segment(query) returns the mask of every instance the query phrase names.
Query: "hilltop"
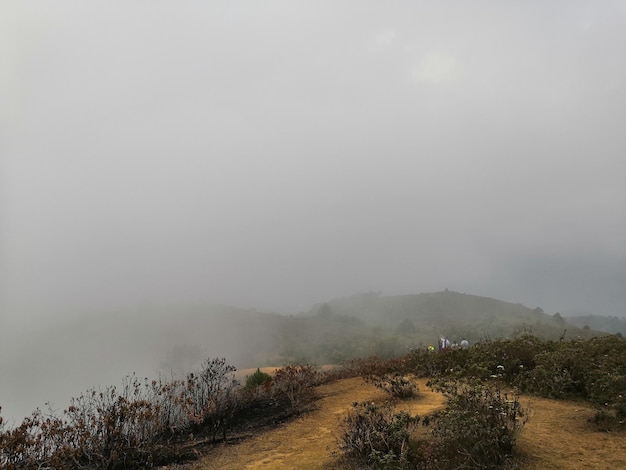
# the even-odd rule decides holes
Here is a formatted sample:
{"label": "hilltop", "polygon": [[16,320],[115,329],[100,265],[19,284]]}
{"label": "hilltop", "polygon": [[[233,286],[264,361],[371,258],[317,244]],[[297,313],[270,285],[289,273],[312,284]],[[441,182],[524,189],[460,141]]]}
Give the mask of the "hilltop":
{"label": "hilltop", "polygon": [[492,298],[445,290],[441,292],[391,296],[384,296],[374,293],[362,294],[346,298],[333,300],[316,306],[317,311],[328,310],[336,314],[360,319],[369,324],[393,328],[404,333],[413,333],[410,324],[415,327],[415,336],[422,342],[432,341],[443,334],[453,339],[463,337],[473,341],[489,338],[513,336],[525,330],[530,330],[539,336],[551,339],[559,339],[565,331],[565,337],[588,337],[588,332],[570,322],[558,313],[552,315],[545,313],[541,307],[530,308],[519,303],[514,303]]}

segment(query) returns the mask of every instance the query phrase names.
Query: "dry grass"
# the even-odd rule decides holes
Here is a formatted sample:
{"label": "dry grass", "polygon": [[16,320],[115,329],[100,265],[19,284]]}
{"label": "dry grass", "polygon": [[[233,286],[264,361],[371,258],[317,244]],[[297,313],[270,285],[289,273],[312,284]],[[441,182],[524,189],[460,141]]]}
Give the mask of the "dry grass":
{"label": "dry grass", "polygon": [[522,400],[523,406],[530,406],[530,418],[523,430],[518,442],[519,453],[525,456],[527,461],[523,468],[534,470],[568,469],[570,470],[618,468],[626,468],[626,435],[618,433],[607,433],[595,431],[587,421],[593,416],[593,409],[587,404],[568,401],[560,401],[524,396]]}
{"label": "dry grass", "polygon": [[[341,380],[318,387],[321,398],[317,403],[317,409],[279,427],[264,431],[253,437],[235,444],[223,444],[209,450],[202,459],[185,467],[189,470],[228,470],[283,469],[326,470],[338,468],[336,457],[333,452],[337,447],[336,434],[341,417],[350,409],[352,403],[358,401],[370,401],[379,402],[389,399],[386,394],[359,378]],[[594,414],[592,408],[583,403],[558,401],[524,396],[521,403],[526,407],[530,407],[530,418],[518,441],[518,450],[524,462],[523,468],[530,470],[626,468],[626,435],[594,432],[586,421]],[[417,380],[420,392],[415,399],[401,403],[398,407],[414,414],[424,415],[444,405],[444,397],[430,391],[425,384],[425,380]]]}

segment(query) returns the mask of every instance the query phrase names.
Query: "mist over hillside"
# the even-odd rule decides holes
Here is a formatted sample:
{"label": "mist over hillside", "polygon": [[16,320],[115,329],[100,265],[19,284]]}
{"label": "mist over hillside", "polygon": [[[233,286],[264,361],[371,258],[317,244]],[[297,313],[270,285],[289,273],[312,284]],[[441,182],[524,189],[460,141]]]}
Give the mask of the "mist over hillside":
{"label": "mist over hillside", "polygon": [[319,303],[303,314],[286,315],[219,305],[197,304],[141,307],[133,310],[102,313],[67,322],[59,322],[33,336],[28,343],[15,344],[12,351],[14,360],[2,362],[0,397],[4,416],[19,419],[47,401],[62,409],[70,398],[89,388],[120,383],[123,377],[134,372],[143,377],[155,377],[159,374],[182,376],[196,367],[207,357],[223,357],[239,368],[283,364],[294,362],[323,364],[370,356],[392,357],[405,353],[408,349],[436,343],[438,337],[444,335],[453,340],[467,339],[472,342],[530,331],[546,338],[589,336],[593,331],[576,327],[561,317],[544,313],[541,309],[484,297],[447,291],[413,295],[391,296],[370,293]]}
{"label": "mist over hillside", "polygon": [[585,315],[578,315],[574,316],[568,316],[566,321],[580,328],[589,328],[593,330],[616,334],[626,334],[626,317],[619,318],[615,316]]}
{"label": "mist over hillside", "polygon": [[17,343],[12,346],[12,361],[2,361],[2,388],[0,396],[3,400],[37,399],[36,404],[41,405],[48,399],[58,406],[65,402],[69,393],[77,393],[88,387],[116,384],[126,375],[134,372],[141,376],[154,377],[160,373],[186,373],[207,357],[225,357],[237,365],[245,363],[246,356],[258,349],[249,327],[253,325],[258,337],[266,338],[265,319],[272,316],[236,308],[208,305],[188,305],[152,306],[122,311],[108,312],[55,323],[33,335],[28,343]]}
{"label": "mist over hillside", "polygon": [[[410,295],[386,296],[376,293],[359,294],[348,298],[331,300],[325,304],[336,314],[351,316],[362,319],[373,325],[396,327],[406,320],[413,322],[416,327],[416,335],[421,338],[445,336],[463,336],[476,341],[493,337],[509,336],[519,333],[523,329],[530,330],[534,329],[541,330],[538,334],[548,337],[560,336],[565,329],[569,329],[569,335],[573,336],[582,334],[581,329],[570,323],[557,312],[548,315],[540,306],[532,308],[516,303],[446,290],[441,292]],[[321,308],[318,304],[313,310]]]}
{"label": "mist over hillside", "polygon": [[471,321],[477,318],[494,315],[513,318],[517,320],[536,320],[537,313],[544,313],[540,307],[532,309],[523,305],[481,296],[472,295],[446,290],[442,292],[430,293],[423,293],[415,295],[384,296],[376,293],[364,293],[347,298],[332,300],[327,303],[337,313],[356,316],[376,324],[383,324],[390,321],[398,321],[406,317],[431,320],[440,324],[445,324],[447,320],[456,321]]}

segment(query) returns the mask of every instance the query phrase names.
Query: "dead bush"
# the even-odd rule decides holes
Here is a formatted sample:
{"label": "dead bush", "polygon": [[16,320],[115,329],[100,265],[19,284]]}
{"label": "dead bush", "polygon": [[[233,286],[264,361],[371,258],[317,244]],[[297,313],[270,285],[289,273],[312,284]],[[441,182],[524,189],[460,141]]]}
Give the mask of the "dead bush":
{"label": "dead bush", "polygon": [[288,365],[275,372],[272,381],[272,388],[276,396],[283,396],[287,398],[293,411],[297,412],[301,411],[303,407],[314,394],[314,386],[318,384],[321,376],[316,367],[312,365]]}

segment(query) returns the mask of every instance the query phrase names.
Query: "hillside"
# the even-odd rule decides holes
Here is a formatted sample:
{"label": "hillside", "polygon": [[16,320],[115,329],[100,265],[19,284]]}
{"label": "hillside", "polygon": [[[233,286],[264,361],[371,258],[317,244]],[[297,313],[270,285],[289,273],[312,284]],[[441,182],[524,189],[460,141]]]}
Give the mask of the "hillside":
{"label": "hillside", "polygon": [[561,316],[545,314],[539,309],[494,299],[448,291],[403,296],[359,295],[314,306],[310,311],[296,315],[285,315],[211,304],[150,306],[124,311],[99,313],[70,322],[56,324],[33,336],[31,341],[12,346],[14,360],[2,365],[3,383],[0,387],[5,415],[16,422],[47,401],[59,408],[67,406],[69,398],[91,387],[120,383],[121,378],[133,372],[146,377],[173,373],[179,376],[198,366],[206,357],[223,357],[239,368],[294,363],[336,364],[349,359],[372,356],[391,357],[402,355],[412,348],[435,343],[442,334],[453,340],[467,339],[473,343],[487,338],[511,337],[525,331],[550,339],[558,339],[565,332],[565,338],[588,337],[600,333],[574,326]]}
{"label": "hillside", "polygon": [[[558,314],[551,315],[544,313],[540,307],[530,308],[518,303],[513,303],[486,297],[460,293],[446,290],[442,292],[395,296],[383,296],[372,293],[329,301],[326,305],[335,314],[358,318],[370,324],[386,327],[407,333],[402,327],[410,322],[415,328],[414,338],[425,343],[434,341],[440,336],[444,335],[453,339],[464,337],[473,342],[487,338],[513,336],[525,330],[546,338],[558,339],[566,329],[565,338],[588,337],[589,332],[569,322]],[[318,311],[325,305],[318,305],[312,311]]]}

